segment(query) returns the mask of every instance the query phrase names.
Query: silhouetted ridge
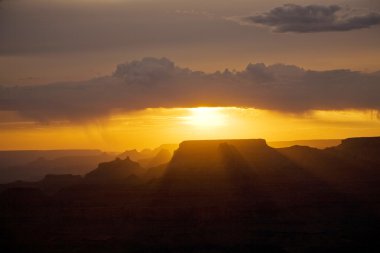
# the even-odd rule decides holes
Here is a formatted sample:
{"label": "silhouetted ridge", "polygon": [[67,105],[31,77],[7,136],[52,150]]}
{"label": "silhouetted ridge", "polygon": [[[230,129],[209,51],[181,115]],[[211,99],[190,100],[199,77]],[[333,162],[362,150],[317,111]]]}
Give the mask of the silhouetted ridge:
{"label": "silhouetted ridge", "polygon": [[138,160],[138,162],[142,167],[147,168],[155,167],[160,165],[168,163],[171,159],[172,158],[172,154],[169,150],[165,149],[160,149],[158,153],[153,157],[151,158]]}
{"label": "silhouetted ridge", "polygon": [[122,159],[126,159],[128,157],[133,160],[137,161],[137,160],[149,157],[149,154],[146,154],[145,150],[139,152],[135,149],[131,150],[128,150],[118,155],[118,158]]}
{"label": "silhouetted ridge", "polygon": [[380,138],[376,137],[368,138],[353,138],[342,140],[341,144],[335,147],[329,148],[323,150],[302,146],[296,146],[276,149],[282,154],[299,167],[333,186],[341,192],[353,194],[363,196],[369,193],[368,198],[375,194],[369,191],[377,192],[377,179],[380,175],[379,171],[380,163]]}
{"label": "silhouetted ridge", "polygon": [[220,170],[220,168],[230,166],[226,164],[226,153],[221,152],[223,145],[227,145],[234,148],[234,154],[240,157],[239,159],[244,162],[251,172],[257,174],[283,174],[288,172],[285,170],[295,166],[294,164],[282,155],[275,149],[268,146],[265,140],[261,139],[248,139],[244,140],[211,140],[189,141],[185,141],[180,144],[179,148],[175,153],[171,161],[168,166],[167,173],[176,173],[173,171],[190,171],[188,170],[201,171],[204,173]]}
{"label": "silhouetted ridge", "polygon": [[201,166],[206,167],[212,164],[214,166],[218,159],[220,163],[221,161],[220,152],[219,148],[221,144],[227,144],[231,145],[235,147],[240,151],[248,150],[264,150],[270,148],[263,139],[254,139],[250,140],[203,140],[185,141],[180,144],[178,150],[176,150],[172,159],[168,167],[177,166],[198,167]]}
{"label": "silhouetted ridge", "polygon": [[359,138],[350,138],[342,140],[341,145],[337,146],[340,148],[345,149],[374,149],[372,148],[380,149],[380,137],[361,137]]}
{"label": "silhouetted ridge", "polygon": [[[165,153],[169,153],[171,158],[174,151],[174,150],[178,148],[178,144],[164,144],[154,149],[144,149],[140,151],[135,150],[137,149],[129,150],[128,150],[124,152],[117,156],[121,159],[126,159],[124,158],[129,157],[134,161],[136,161],[140,163],[143,167],[151,160],[155,159],[155,157],[159,155],[159,153],[163,150],[165,150]],[[160,164],[155,164],[155,166],[159,165]]]}
{"label": "silhouetted ridge", "polygon": [[361,138],[351,138],[343,140],[341,144],[334,148],[329,149],[330,152],[334,152],[342,158],[349,161],[352,164],[357,164],[356,166],[371,168],[376,167],[380,165],[380,137],[363,137]]}
{"label": "silhouetted ridge", "polygon": [[[83,175],[94,169],[100,163],[114,159],[114,154],[110,153],[105,153],[98,151],[91,152],[89,151],[72,151],[68,150],[67,152],[63,151],[20,151],[0,152],[0,183],[9,183],[17,180],[30,181],[37,181],[42,179],[46,174],[64,174]],[[9,154],[9,162],[7,157]]]}
{"label": "silhouetted ridge", "polygon": [[85,180],[87,181],[99,183],[103,182],[108,183],[116,182],[120,182],[127,179],[132,176],[138,176],[142,174],[145,170],[145,169],[141,167],[138,163],[131,160],[127,156],[127,158],[123,160],[119,158],[117,158],[113,161],[110,162],[100,163],[96,169],[92,171],[85,175]]}
{"label": "silhouetted ridge", "polygon": [[[127,157],[100,164],[96,169],[86,175],[84,179],[70,175],[49,175],[39,182],[18,182],[1,186],[4,190],[0,194],[0,249],[4,245],[12,249],[18,244],[21,250],[4,250],[8,252],[55,252],[59,253],[80,252],[202,252],[206,253],[217,252],[229,253],[252,252],[377,252],[380,247],[378,237],[380,218],[379,205],[380,187],[379,138],[357,138],[344,140],[338,147],[322,149],[298,146],[277,149],[268,146],[264,140],[224,140],[186,141],[181,144],[169,163],[151,168],[144,168]],[[168,159],[167,152],[163,151],[156,156]]]}
{"label": "silhouetted ridge", "polygon": [[322,149],[339,145],[341,143],[341,139],[313,139],[311,140],[304,140],[284,141],[272,141],[268,143],[268,145],[274,148],[282,148],[294,146],[296,145],[301,146],[307,146],[315,148]]}
{"label": "silhouetted ridge", "polygon": [[264,139],[222,139],[220,140],[194,140],[184,141],[179,145],[179,149],[196,148],[204,149],[212,147],[216,147],[223,143],[225,143],[236,146],[246,146],[258,148],[264,148],[269,147]]}

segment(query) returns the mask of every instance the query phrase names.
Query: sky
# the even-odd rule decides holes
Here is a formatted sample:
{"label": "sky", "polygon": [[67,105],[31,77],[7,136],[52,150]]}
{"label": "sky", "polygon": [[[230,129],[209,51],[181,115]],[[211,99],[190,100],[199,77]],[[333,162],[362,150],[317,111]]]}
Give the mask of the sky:
{"label": "sky", "polygon": [[376,0],[327,0],[323,1],[241,0],[231,1],[213,0],[1,0],[0,5],[0,137],[0,149],[97,148],[107,150],[121,150],[133,147],[150,147],[164,143],[176,143],[185,139],[244,138],[265,138],[269,140],[281,140],[339,138],[380,135],[380,2]]}

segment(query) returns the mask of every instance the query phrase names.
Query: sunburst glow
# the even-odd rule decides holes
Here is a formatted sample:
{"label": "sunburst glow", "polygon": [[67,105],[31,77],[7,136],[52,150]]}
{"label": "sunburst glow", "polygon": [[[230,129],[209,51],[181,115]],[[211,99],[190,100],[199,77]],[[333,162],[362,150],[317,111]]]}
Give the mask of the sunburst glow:
{"label": "sunburst glow", "polygon": [[185,124],[192,125],[198,127],[207,128],[223,126],[227,124],[227,115],[223,113],[223,108],[213,107],[199,107],[195,108],[190,108],[188,109],[190,114],[189,116],[185,116],[183,117],[184,121]]}

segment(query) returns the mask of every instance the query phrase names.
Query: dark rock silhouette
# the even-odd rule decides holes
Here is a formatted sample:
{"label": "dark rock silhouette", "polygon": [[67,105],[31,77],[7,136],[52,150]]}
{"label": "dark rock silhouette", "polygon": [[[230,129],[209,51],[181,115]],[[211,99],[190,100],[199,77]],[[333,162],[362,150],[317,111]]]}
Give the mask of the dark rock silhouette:
{"label": "dark rock silhouette", "polygon": [[351,138],[343,140],[339,146],[331,148],[333,150],[338,153],[344,159],[351,159],[350,162],[351,162],[355,159],[359,159],[356,161],[364,165],[369,164],[373,169],[373,165],[380,165],[380,158],[379,154],[380,146],[380,138],[376,137],[368,137],[364,138]]}
{"label": "dark rock silhouette", "polygon": [[273,141],[268,143],[269,146],[276,148],[282,148],[299,145],[300,146],[308,146],[310,147],[322,149],[339,145],[342,141],[339,139],[316,139],[312,140],[305,140],[285,141]]}
{"label": "dark rock silhouette", "polygon": [[357,149],[364,149],[371,150],[380,148],[380,137],[362,137],[360,138],[350,138],[342,140],[341,144],[339,146],[340,148]]}
{"label": "dark rock silhouette", "polygon": [[151,157],[152,155],[150,150],[144,150],[140,152],[135,149],[131,150],[128,150],[118,155],[118,158],[122,159],[126,159],[128,157],[133,160],[136,161],[142,159],[146,159]]}
{"label": "dark rock silhouette", "polygon": [[131,160],[130,160],[129,156],[123,160],[118,158],[111,162],[100,163],[96,169],[86,174],[84,178],[86,182],[99,183],[107,183],[122,182],[131,177],[132,176],[139,176],[146,171],[138,163]]}
{"label": "dark rock silhouette", "polygon": [[15,250],[19,252],[325,252],[377,252],[379,248],[380,208],[377,200],[380,195],[379,138],[356,138],[344,140],[338,146],[324,149],[296,146],[276,149],[268,146],[264,140],[233,140],[187,141],[181,143],[168,164],[145,168],[128,158],[103,163],[82,178],[68,175],[58,176],[48,176],[38,183],[16,183],[12,186],[8,185],[0,194],[0,226],[1,235],[0,246],[8,251]]}
{"label": "dark rock silhouette", "polygon": [[135,150],[137,149],[128,150],[122,153],[117,156],[121,159],[124,159],[128,157],[132,160],[135,161],[145,161],[151,159],[152,159],[156,156],[157,156],[160,151],[164,150],[168,151],[172,156],[173,151],[178,148],[178,144],[164,144],[154,149],[144,149],[140,151]]}

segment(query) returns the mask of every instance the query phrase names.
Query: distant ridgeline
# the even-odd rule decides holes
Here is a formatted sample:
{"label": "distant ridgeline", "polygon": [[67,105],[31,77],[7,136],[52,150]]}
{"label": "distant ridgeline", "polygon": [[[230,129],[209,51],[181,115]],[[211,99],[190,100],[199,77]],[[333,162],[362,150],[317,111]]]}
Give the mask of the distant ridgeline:
{"label": "distant ridgeline", "polygon": [[168,162],[171,158],[173,152],[179,145],[165,144],[155,149],[145,149],[141,151],[133,150],[126,151],[120,154],[109,152],[104,152],[97,150],[27,150],[5,151],[0,151],[0,183],[7,183],[18,180],[27,181],[36,181],[41,179],[48,174],[67,174],[84,175],[94,169],[100,163],[110,161],[119,156],[122,160],[128,156],[135,161],[137,161],[144,167],[151,167]]}
{"label": "distant ridgeline", "polygon": [[379,201],[380,191],[380,137],[345,139],[337,146],[321,149],[298,145],[284,148],[269,147],[264,139],[186,141],[181,143],[173,156],[170,149],[160,149],[149,158],[136,151],[128,151],[112,161],[100,163],[97,168],[82,176],[66,175],[49,175],[37,182],[18,182],[2,185],[0,197],[1,248],[23,252],[142,252],[378,252],[371,249],[379,249],[380,209]]}
{"label": "distant ridgeline", "polygon": [[6,183],[17,180],[34,181],[39,180],[47,174],[75,174],[80,175],[89,172],[101,162],[107,161],[112,159],[116,156],[111,153],[107,153],[97,150],[27,150],[23,151],[0,151],[0,183]]}

